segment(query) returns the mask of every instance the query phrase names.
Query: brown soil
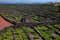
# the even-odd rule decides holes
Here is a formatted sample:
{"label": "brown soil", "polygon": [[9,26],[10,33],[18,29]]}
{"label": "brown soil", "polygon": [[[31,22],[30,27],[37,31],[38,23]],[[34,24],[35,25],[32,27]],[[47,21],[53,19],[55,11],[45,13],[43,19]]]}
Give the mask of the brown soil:
{"label": "brown soil", "polygon": [[0,16],[0,30],[2,30],[6,27],[7,27],[14,25],[9,22],[3,19],[4,18]]}

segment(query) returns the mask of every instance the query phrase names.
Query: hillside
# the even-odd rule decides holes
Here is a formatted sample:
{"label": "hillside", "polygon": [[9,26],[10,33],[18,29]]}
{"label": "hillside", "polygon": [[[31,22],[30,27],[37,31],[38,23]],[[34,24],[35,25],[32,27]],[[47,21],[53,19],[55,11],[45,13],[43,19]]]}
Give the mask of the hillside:
{"label": "hillside", "polygon": [[[60,12],[58,12],[58,7],[54,6],[54,4],[30,4],[29,6],[28,4],[23,5],[21,4],[21,5],[18,4],[18,5],[0,5],[0,14],[2,14],[6,18],[9,19],[11,21],[16,23],[16,25],[14,25],[14,27],[5,28],[4,30],[0,31],[0,33],[1,35],[0,35],[0,40],[60,40]],[[24,21],[22,23],[20,23],[22,21],[22,19],[24,19]],[[28,20],[25,22],[25,20]],[[31,22],[33,22],[32,24]],[[22,24],[23,26],[21,26]],[[28,25],[27,27],[26,25]],[[20,24],[19,23],[20,23]],[[35,24],[34,23],[35,23]],[[39,24],[38,23],[39,23]],[[34,24],[34,25],[33,24]],[[38,25],[37,25],[38,24]]]}

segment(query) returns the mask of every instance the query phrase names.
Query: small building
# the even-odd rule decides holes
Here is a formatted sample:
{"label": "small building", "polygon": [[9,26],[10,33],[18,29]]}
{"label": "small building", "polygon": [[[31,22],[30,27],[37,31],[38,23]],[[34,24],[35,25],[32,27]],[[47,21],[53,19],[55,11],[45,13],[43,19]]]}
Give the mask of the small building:
{"label": "small building", "polygon": [[57,8],[57,12],[60,12],[60,3],[56,3],[54,6]]}
{"label": "small building", "polygon": [[0,13],[0,30],[2,30],[6,27],[8,27],[12,25],[14,25],[6,20],[8,19],[5,20],[5,19]]}

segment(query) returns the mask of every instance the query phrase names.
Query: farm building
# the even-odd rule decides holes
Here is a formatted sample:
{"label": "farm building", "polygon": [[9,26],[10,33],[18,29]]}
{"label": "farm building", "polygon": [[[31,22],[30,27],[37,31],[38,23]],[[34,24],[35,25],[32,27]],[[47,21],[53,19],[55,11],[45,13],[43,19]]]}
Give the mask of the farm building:
{"label": "farm building", "polygon": [[58,3],[53,6],[57,7],[57,9],[58,11],[56,12],[60,12],[60,4]]}

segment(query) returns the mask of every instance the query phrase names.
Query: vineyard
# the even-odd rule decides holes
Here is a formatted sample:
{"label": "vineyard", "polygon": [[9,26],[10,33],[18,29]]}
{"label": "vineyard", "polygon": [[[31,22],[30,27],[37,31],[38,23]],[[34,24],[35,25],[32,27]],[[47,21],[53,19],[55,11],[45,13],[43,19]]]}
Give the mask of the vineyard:
{"label": "vineyard", "polygon": [[58,12],[58,7],[54,6],[54,4],[32,4],[28,5],[29,4],[25,5],[0,5],[0,13],[5,19],[9,20],[9,23],[10,21],[13,25],[14,26],[6,27],[2,30],[0,30],[0,40],[60,40],[60,12]]}

